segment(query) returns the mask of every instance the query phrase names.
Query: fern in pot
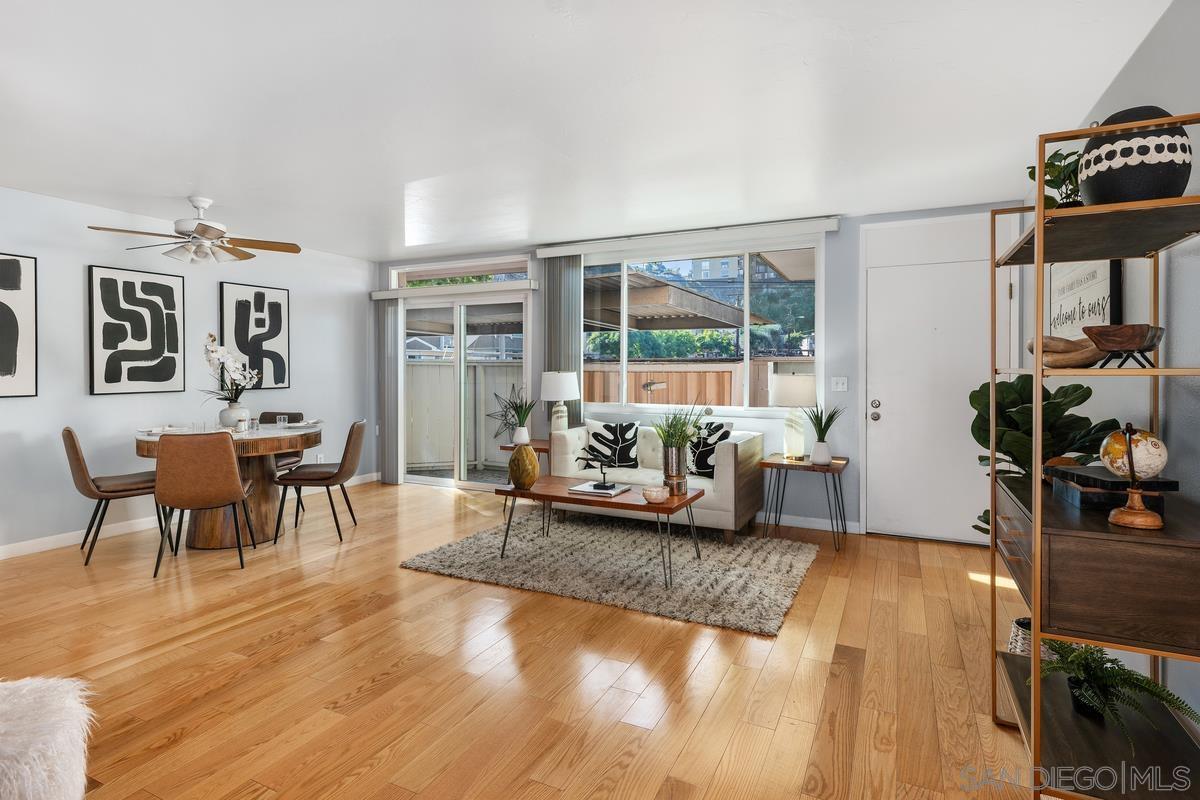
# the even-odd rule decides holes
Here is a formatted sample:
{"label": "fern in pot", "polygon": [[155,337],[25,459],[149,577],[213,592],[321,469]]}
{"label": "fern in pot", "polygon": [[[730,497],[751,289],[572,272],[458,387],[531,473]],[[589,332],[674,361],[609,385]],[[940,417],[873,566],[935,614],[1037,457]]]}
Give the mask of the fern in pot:
{"label": "fern in pot", "polygon": [[827,410],[818,405],[814,407],[802,409],[813,428],[816,438],[810,456],[810,462],[815,465],[828,465],[832,463],[832,455],[827,441],[827,437],[832,426],[845,411],[844,407],[837,407]]}
{"label": "fern in pot", "polygon": [[687,494],[687,448],[698,432],[700,420],[704,412],[693,405],[690,409],[677,409],[667,412],[653,426],[663,445],[663,468],[664,476],[663,485],[668,488],[670,495],[677,496]]}

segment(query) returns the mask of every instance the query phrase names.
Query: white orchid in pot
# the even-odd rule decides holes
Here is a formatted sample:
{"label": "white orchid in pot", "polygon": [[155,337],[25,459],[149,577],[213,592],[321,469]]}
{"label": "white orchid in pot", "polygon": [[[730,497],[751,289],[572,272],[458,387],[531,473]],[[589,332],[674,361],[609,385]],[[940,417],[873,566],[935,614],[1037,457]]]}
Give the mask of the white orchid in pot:
{"label": "white orchid in pot", "polygon": [[222,427],[233,428],[243,427],[250,418],[250,411],[240,404],[240,399],[245,390],[257,384],[259,377],[258,372],[249,368],[248,362],[231,353],[227,348],[219,344],[216,335],[210,332],[207,336],[205,347],[205,358],[213,377],[217,379],[218,389],[202,390],[210,397],[225,401],[228,406],[219,413],[219,421]]}

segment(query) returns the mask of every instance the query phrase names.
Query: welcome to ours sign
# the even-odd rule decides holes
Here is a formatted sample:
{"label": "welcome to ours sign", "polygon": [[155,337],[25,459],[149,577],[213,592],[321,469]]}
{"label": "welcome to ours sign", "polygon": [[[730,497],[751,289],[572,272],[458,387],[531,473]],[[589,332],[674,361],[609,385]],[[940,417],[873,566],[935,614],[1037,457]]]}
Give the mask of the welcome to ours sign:
{"label": "welcome to ours sign", "polygon": [[1121,260],[1108,262],[1090,262],[1052,266],[1050,272],[1050,335],[1072,339],[1085,337],[1082,328],[1090,325],[1121,324],[1123,304]]}

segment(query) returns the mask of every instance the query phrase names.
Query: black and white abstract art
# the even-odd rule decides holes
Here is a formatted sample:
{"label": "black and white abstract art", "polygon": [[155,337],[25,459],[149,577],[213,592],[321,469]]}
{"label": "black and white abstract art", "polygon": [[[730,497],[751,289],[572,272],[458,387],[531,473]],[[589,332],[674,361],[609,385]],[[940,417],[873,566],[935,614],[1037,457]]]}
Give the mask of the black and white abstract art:
{"label": "black and white abstract art", "polygon": [[221,343],[233,354],[245,358],[251,369],[258,372],[259,380],[251,389],[274,389],[290,387],[290,369],[289,290],[227,282],[221,282]]}
{"label": "black and white abstract art", "polygon": [[36,258],[0,253],[0,397],[20,397],[37,396],[37,329]]}
{"label": "black and white abstract art", "polygon": [[184,347],[184,278],[180,276],[92,265],[89,277],[89,302],[91,351],[90,376],[92,394],[114,394],[181,391],[185,390]]}

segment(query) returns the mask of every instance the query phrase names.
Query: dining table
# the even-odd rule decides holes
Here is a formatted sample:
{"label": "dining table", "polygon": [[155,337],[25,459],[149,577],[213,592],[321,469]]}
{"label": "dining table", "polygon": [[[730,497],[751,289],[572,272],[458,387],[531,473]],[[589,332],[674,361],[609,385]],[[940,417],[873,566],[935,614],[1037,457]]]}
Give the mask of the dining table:
{"label": "dining table", "polygon": [[[321,443],[322,427],[318,424],[305,425],[290,424],[286,425],[263,425],[256,430],[230,431],[242,478],[253,482],[246,502],[252,522],[254,541],[259,543],[273,539],[280,494],[274,480],[276,474],[275,455],[314,448]],[[229,505],[221,508],[191,511],[187,527],[186,546],[196,549],[223,549],[237,546],[233,513]],[[191,431],[183,429],[161,433],[137,433],[135,440],[136,455],[146,458],[156,459],[160,435],[175,433],[188,435]]]}

